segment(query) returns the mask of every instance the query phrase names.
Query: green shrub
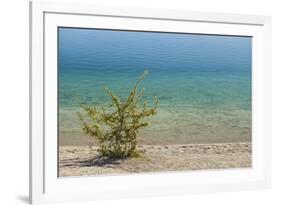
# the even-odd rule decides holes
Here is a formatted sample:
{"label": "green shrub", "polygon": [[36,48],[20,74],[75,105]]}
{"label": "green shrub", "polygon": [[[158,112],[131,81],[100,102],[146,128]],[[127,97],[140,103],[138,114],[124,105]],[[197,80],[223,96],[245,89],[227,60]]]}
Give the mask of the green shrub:
{"label": "green shrub", "polygon": [[146,119],[148,117],[156,114],[159,101],[156,96],[153,108],[147,108],[147,101],[142,99],[144,92],[143,88],[139,92],[139,86],[142,80],[144,79],[148,72],[146,69],[143,74],[139,78],[130,93],[126,100],[122,102],[119,97],[115,95],[112,91],[105,87],[105,91],[110,97],[112,102],[107,112],[104,107],[98,108],[89,106],[81,105],[86,114],[89,119],[86,121],[82,114],[78,112],[78,115],[83,124],[83,131],[88,135],[97,139],[99,146],[98,151],[102,157],[118,157],[116,158],[133,157],[137,156],[141,153],[137,148],[137,136],[140,129],[148,126]]}

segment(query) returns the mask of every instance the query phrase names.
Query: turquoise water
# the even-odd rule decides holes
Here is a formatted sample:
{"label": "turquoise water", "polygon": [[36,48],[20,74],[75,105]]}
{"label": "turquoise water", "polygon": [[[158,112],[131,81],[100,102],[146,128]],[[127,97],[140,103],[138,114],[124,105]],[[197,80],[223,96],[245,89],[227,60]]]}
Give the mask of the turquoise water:
{"label": "turquoise water", "polygon": [[142,84],[145,88],[145,98],[149,101],[153,101],[154,96],[158,96],[160,102],[158,115],[151,118],[151,126],[140,134],[147,140],[171,143],[195,141],[201,142],[216,141],[247,141],[251,139],[251,37],[204,35],[121,31],[85,29],[59,28],[59,66],[58,70],[59,78],[59,125],[60,135],[79,135],[81,131],[81,125],[75,113],[79,110],[79,102],[74,99],[78,98],[82,101],[95,106],[108,105],[111,99],[103,92],[103,87],[108,87],[124,99],[140,75],[148,68],[149,73]]}

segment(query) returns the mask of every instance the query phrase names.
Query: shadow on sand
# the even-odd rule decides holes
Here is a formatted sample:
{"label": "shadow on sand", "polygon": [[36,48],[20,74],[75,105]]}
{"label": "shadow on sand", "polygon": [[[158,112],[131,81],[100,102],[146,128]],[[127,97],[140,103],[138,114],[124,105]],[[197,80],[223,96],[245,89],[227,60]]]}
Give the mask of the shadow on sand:
{"label": "shadow on sand", "polygon": [[114,158],[100,157],[96,157],[92,159],[89,159],[81,161],[78,162],[80,167],[89,167],[93,166],[102,167],[108,165],[117,165],[121,164],[124,159],[118,158]]}

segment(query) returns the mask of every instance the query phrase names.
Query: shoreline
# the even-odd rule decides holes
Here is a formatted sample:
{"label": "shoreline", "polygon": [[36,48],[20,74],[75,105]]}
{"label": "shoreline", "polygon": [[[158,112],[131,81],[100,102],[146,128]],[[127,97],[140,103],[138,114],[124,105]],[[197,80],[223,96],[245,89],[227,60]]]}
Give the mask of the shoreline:
{"label": "shoreline", "polygon": [[114,159],[100,158],[96,150],[97,146],[59,146],[59,177],[76,176],[83,176],[104,175],[137,173],[150,172],[173,171],[203,170],[218,169],[241,168],[252,167],[252,158],[251,156],[252,150],[250,142],[239,142],[235,143],[186,144],[168,145],[140,145],[138,148],[145,151],[140,158]]}
{"label": "shoreline", "polygon": [[[232,136],[226,135],[219,135],[211,136],[206,134],[206,136],[199,135],[190,136],[186,137],[186,135],[170,136],[162,133],[156,136],[155,133],[148,133],[150,132],[141,134],[138,138],[138,144],[143,145],[161,145],[192,144],[209,144],[230,143],[251,142],[251,132],[248,133],[242,136],[238,133]],[[94,138],[87,136],[82,133],[72,132],[64,132],[59,134],[58,140],[59,142],[59,146],[87,146],[91,145],[93,146],[97,146],[97,142]]]}

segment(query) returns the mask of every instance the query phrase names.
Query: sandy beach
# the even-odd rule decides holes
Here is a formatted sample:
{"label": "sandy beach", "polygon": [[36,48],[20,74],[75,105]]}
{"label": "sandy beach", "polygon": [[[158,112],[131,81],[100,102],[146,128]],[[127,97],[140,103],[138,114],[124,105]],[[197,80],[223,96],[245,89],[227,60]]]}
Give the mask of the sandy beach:
{"label": "sandy beach", "polygon": [[[252,38],[247,36],[202,35],[173,33],[132,31],[118,31],[98,29],[58,28],[58,122],[59,176],[79,176],[108,175],[155,172],[239,168],[252,167]],[[138,145],[144,152],[139,158],[115,159],[102,158],[97,153],[98,139],[104,143],[117,143],[123,137]]]}
{"label": "sandy beach", "polygon": [[93,146],[59,146],[59,177],[74,176],[109,175],[132,173],[154,172],[167,171],[177,171],[209,169],[243,168],[251,167],[251,142],[238,142],[236,143],[226,143],[204,144],[189,144],[167,145],[140,145],[139,149],[144,151],[142,157],[126,159],[108,159],[99,157],[97,151],[97,147]]}

